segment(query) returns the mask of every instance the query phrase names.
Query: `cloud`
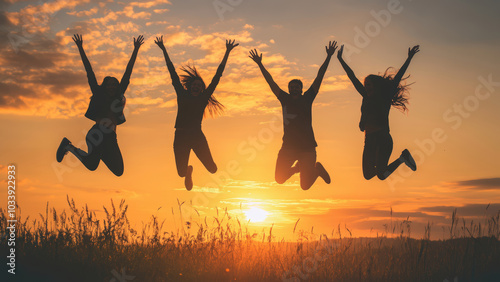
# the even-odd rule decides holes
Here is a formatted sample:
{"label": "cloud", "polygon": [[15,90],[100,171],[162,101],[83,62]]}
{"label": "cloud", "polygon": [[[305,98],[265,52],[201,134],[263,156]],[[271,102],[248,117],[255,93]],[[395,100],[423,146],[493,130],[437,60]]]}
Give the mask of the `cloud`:
{"label": "cloud", "polygon": [[[164,42],[166,47],[171,47],[177,45],[185,45],[189,43],[193,38],[189,33],[182,31],[178,32],[177,32],[164,36]],[[173,27],[168,27],[171,28]]]}
{"label": "cloud", "polygon": [[500,178],[496,177],[498,178],[489,178],[477,179],[462,181],[455,183],[459,186],[466,187],[470,187],[471,189],[482,190],[493,190],[500,189]]}
{"label": "cloud", "polygon": [[18,52],[8,50],[3,53],[0,58],[1,65],[5,68],[22,70],[24,72],[29,70],[38,69],[50,68],[54,67],[57,62],[65,58],[65,54],[59,52],[45,51],[29,51],[21,50]]}
{"label": "cloud", "polygon": [[159,105],[164,103],[162,102],[164,102],[162,98],[141,97],[140,97],[136,97],[132,98],[127,98],[127,105],[143,105],[147,106],[154,105]]}
{"label": "cloud", "polygon": [[446,183],[446,186],[449,186],[463,189],[472,190],[481,190],[485,191],[490,190],[500,190],[500,178],[496,177],[498,178],[486,178],[478,179],[466,180],[454,182]]}
{"label": "cloud", "polygon": [[36,93],[31,89],[22,87],[22,86],[12,83],[0,82],[0,87],[1,91],[0,98],[0,108],[24,108],[26,105],[20,97],[18,93],[24,93],[25,95],[32,96]]}
{"label": "cloud", "polygon": [[138,2],[132,2],[131,1],[130,6],[135,7],[145,8],[149,8],[160,5],[165,4],[172,4],[170,1],[166,0],[152,0],[154,1]]}
{"label": "cloud", "polygon": [[93,15],[97,13],[99,8],[95,7],[89,10],[77,11],[67,12],[67,14],[79,17],[88,17]]}
{"label": "cloud", "polygon": [[99,18],[93,18],[89,20],[90,23],[97,24],[102,24],[100,25],[105,26],[111,21],[115,21],[118,19],[118,15],[117,12],[111,11],[109,11],[106,15],[106,16]]}
{"label": "cloud", "polygon": [[494,203],[490,204],[467,204],[458,207],[450,205],[451,206],[438,206],[422,207],[417,210],[427,213],[432,213],[441,214],[444,216],[450,216],[455,208],[457,209],[457,215],[464,217],[481,217],[485,215],[491,214],[495,214],[500,211],[500,203]]}
{"label": "cloud", "polygon": [[11,22],[7,16],[7,12],[3,11],[0,11],[0,35],[4,40],[0,40],[0,46],[2,49],[6,47],[10,44],[11,44],[12,36],[11,31],[14,26]]}
{"label": "cloud", "polygon": [[146,24],[146,26],[157,25],[166,25],[170,23],[167,21],[148,21]]}
{"label": "cloud", "polygon": [[169,11],[169,9],[154,9],[153,12],[157,14],[162,14]]}
{"label": "cloud", "polygon": [[22,29],[23,35],[28,36],[34,33],[45,33],[50,31],[50,23],[59,11],[63,9],[74,9],[76,6],[90,2],[90,0],[58,0],[60,1],[45,2],[38,5],[28,5],[17,12],[9,12],[6,14],[10,22]]}
{"label": "cloud", "polygon": [[330,76],[327,75],[323,80],[323,81],[321,85],[321,91],[335,91],[348,89],[352,84],[346,75]]}
{"label": "cloud", "polygon": [[149,19],[151,15],[151,13],[145,12],[144,11],[138,12],[134,11],[133,7],[131,6],[126,6],[123,11],[119,12],[117,12],[117,14],[122,15],[122,14],[132,19]]}
{"label": "cloud", "polygon": [[[219,194],[224,192],[217,188],[204,187],[200,187],[195,185],[193,190],[193,194],[200,193],[206,193]],[[187,189],[183,188],[177,188],[173,190],[181,191],[185,191]]]}
{"label": "cloud", "polygon": [[257,189],[269,189],[274,186],[276,186],[276,182],[262,182],[246,180],[231,180],[233,181],[228,181],[224,186],[225,189],[252,189],[250,190]]}
{"label": "cloud", "polygon": [[[280,53],[270,53],[268,44],[253,39],[254,26],[240,21],[237,26],[221,28],[216,25],[205,27],[187,26],[181,22],[174,26],[155,12],[166,13],[165,5],[172,4],[165,0],[148,1],[148,2],[119,3],[118,10],[109,7],[83,6],[84,9],[77,10],[78,7],[93,0],[57,2],[58,4],[31,6],[0,16],[0,24],[18,29],[16,32],[23,35],[23,30],[18,28],[34,21],[40,11],[50,16],[47,23],[59,19],[57,12],[63,9],[70,10],[63,14],[78,17],[78,21],[71,23],[67,28],[56,32],[50,30],[50,24],[45,25],[44,30],[30,31],[28,38],[14,50],[8,50],[0,55],[3,76],[0,81],[4,87],[0,96],[0,112],[26,114],[47,115],[51,117],[80,116],[85,109],[85,103],[88,103],[89,92],[81,61],[71,37],[76,32],[84,35],[84,47],[99,83],[103,77],[109,75],[120,78],[132,52],[132,36],[139,33],[144,26],[157,29],[159,33],[146,35],[146,43],[141,47],[127,95],[129,106],[136,105],[135,112],[143,111],[143,106],[175,108],[175,99],[167,98],[173,92],[163,58],[154,43],[154,37],[164,33],[164,42],[177,67],[193,61],[208,84],[222,59],[225,51],[225,39],[234,39],[242,45],[233,50],[222,79],[218,86],[215,95],[226,105],[226,115],[276,114],[281,109],[255,63],[248,58],[249,48],[257,48],[264,53],[265,64],[276,80],[285,89],[288,82],[292,77],[290,73],[299,67]],[[325,78],[322,91],[333,91],[344,88],[342,78]],[[75,99],[76,108],[67,99]],[[217,26],[217,31],[212,30],[213,26]],[[107,9],[105,13],[100,10]]]}
{"label": "cloud", "polygon": [[30,80],[34,83],[41,85],[47,85],[52,86],[51,93],[65,93],[60,89],[65,89],[68,87],[72,87],[76,85],[85,85],[87,81],[86,77],[84,72],[80,71],[76,71],[64,69],[59,70],[50,70],[34,75]]}

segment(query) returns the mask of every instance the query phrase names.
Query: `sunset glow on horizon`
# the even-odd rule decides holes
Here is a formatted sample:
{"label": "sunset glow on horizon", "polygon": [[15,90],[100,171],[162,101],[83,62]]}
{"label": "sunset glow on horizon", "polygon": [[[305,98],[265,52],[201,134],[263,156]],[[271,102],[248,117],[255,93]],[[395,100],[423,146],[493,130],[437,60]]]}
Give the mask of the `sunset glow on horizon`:
{"label": "sunset glow on horizon", "polygon": [[244,213],[247,219],[252,222],[263,222],[267,217],[269,213],[266,211],[262,209],[255,207],[253,207],[249,209],[244,211]]}

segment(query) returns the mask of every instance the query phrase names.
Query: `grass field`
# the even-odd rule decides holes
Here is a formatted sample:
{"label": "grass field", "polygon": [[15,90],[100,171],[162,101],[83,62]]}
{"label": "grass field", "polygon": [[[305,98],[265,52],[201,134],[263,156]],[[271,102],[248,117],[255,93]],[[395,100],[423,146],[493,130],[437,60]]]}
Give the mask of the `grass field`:
{"label": "grass field", "polygon": [[[48,207],[38,219],[18,218],[16,245],[16,275],[5,276],[14,281],[345,281],[500,281],[500,230],[499,223],[500,211],[493,217],[485,218],[484,222],[468,223],[453,212],[448,230],[449,240],[430,241],[431,225],[426,228],[425,238],[416,239],[410,238],[411,224],[408,220],[391,225],[392,229],[382,236],[375,238],[351,238],[349,229],[336,226],[336,231],[329,235],[293,230],[296,242],[289,242],[273,237],[271,226],[269,233],[251,233],[245,224],[223,212],[214,218],[205,218],[198,223],[184,222],[182,229],[175,232],[164,232],[163,221],[154,216],[138,231],[131,229],[127,217],[127,206],[124,201],[105,209],[106,218],[99,218],[86,207],[78,208],[72,199],[68,199],[69,210],[60,212]],[[0,215],[2,238],[2,251],[6,244],[6,210],[1,210]],[[4,263],[2,277],[8,272]]]}

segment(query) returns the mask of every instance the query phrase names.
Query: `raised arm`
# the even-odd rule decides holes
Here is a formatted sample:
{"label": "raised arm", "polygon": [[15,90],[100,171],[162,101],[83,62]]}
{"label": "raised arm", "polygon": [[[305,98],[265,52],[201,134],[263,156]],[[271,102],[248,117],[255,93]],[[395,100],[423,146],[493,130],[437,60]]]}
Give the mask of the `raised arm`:
{"label": "raised arm", "polygon": [[76,44],[79,50],[80,55],[86,71],[89,85],[91,89],[92,93],[94,93],[97,91],[98,87],[97,81],[95,75],[93,71],[90,63],[87,57],[83,48],[83,40],[82,35],[76,34],[75,33],[73,37],[72,38]]}
{"label": "raised arm", "polygon": [[320,68],[318,72],[317,76],[311,86],[310,89],[315,90],[311,92],[313,96],[313,99],[317,94],[318,92],[323,79],[329,64],[331,58],[337,48],[337,42],[335,41],[332,42],[330,41],[328,46],[325,46],[326,52],[327,52],[327,56],[324,62]]}
{"label": "raised arm", "polygon": [[120,84],[121,93],[123,94],[128,86],[132,72],[137,56],[139,50],[141,45],[144,43],[144,39],[143,35],[139,35],[137,39],[134,36],[134,49],[130,59],[128,63],[124,74],[121,79]]}
{"label": "raised arm", "polygon": [[234,47],[238,46],[239,44],[240,43],[235,44],[235,40],[234,39],[231,43],[231,40],[226,40],[226,51],[224,56],[211,82],[204,92],[211,96],[215,90],[215,89],[219,82],[224,70],[230,53]]}
{"label": "raised arm", "polygon": [[266,81],[277,98],[279,98],[280,93],[284,91],[276,84],[271,75],[262,64],[262,53],[259,55],[256,49],[250,51],[250,55],[249,57],[256,62],[260,69]]}
{"label": "raised arm", "polygon": [[348,77],[350,79],[358,93],[364,97],[366,95],[366,91],[363,85],[355,75],[353,71],[352,70],[343,59],[342,57],[343,53],[344,45],[342,45],[339,50],[337,54],[337,57]]}
{"label": "raised arm", "polygon": [[417,45],[411,48],[408,49],[408,57],[407,59],[394,78],[394,83],[397,87],[398,86],[411,61],[414,55],[420,51],[419,49],[419,45]]}
{"label": "raised arm", "polygon": [[156,37],[155,43],[156,43],[163,52],[164,58],[171,77],[172,83],[177,95],[185,90],[180,81],[179,77],[171,60],[170,59],[163,42],[163,36],[159,37]]}

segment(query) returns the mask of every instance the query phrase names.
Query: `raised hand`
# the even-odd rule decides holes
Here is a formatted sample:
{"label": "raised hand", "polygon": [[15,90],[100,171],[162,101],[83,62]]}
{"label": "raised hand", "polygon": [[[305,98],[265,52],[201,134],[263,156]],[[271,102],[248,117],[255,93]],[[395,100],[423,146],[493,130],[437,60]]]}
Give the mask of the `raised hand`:
{"label": "raised hand", "polygon": [[342,60],[343,51],[344,49],[344,45],[341,45],[339,51],[337,53],[337,58],[340,60]]}
{"label": "raised hand", "polygon": [[408,48],[408,57],[412,58],[414,55],[420,51],[419,49],[419,45],[417,45],[413,47],[411,48],[412,49]]}
{"label": "raised hand", "polygon": [[74,34],[72,38],[78,47],[82,47],[83,45],[83,40],[82,35],[76,34]]}
{"label": "raised hand", "polygon": [[137,39],[137,41],[135,37],[134,38],[134,47],[138,49],[144,42],[144,38],[143,35],[139,35]]}
{"label": "raised hand", "polygon": [[231,43],[231,40],[226,40],[226,50],[229,52],[235,47],[239,45],[239,43],[235,44],[235,40],[234,39]]}
{"label": "raised hand", "polygon": [[408,50],[408,57],[403,65],[399,70],[397,74],[394,76],[393,80],[393,84],[397,86],[401,81],[403,78],[404,74],[406,71],[413,57],[416,53],[420,51],[419,49],[419,45],[415,45],[415,46],[410,49],[409,47]]}
{"label": "raised hand", "polygon": [[261,64],[262,60],[262,53],[259,55],[256,49],[249,51],[250,55],[249,57],[253,60],[258,64]]}
{"label": "raised hand", "polygon": [[163,49],[161,50],[165,49],[165,47],[163,41],[163,35],[160,37],[156,37],[156,40],[153,42],[158,45],[160,49]]}
{"label": "raised hand", "polygon": [[337,41],[330,41],[328,46],[325,46],[326,51],[328,55],[328,56],[332,56],[335,52],[335,51],[337,48]]}

